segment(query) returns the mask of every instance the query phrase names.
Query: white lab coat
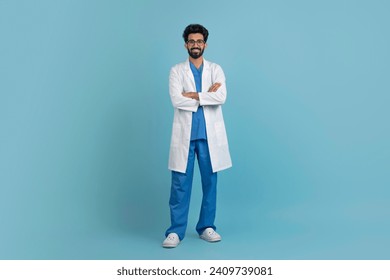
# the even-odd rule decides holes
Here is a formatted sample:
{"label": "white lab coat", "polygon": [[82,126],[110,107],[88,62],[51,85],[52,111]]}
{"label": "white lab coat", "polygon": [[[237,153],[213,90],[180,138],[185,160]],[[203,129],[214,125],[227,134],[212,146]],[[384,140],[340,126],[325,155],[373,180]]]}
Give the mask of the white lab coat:
{"label": "white lab coat", "polygon": [[[202,85],[202,92],[199,92],[199,101],[183,96],[182,92],[196,92],[196,86],[188,59],[184,62],[176,65],[171,69],[169,79],[169,91],[174,110],[174,115],[168,169],[175,171],[185,173],[186,171],[190,142],[192,121],[192,112],[196,112],[199,106],[203,106],[208,144],[213,172],[217,172],[231,167],[232,165],[221,105],[226,101],[226,91],[225,76],[221,67],[214,63],[203,60]],[[217,82],[222,84],[216,92],[207,92],[210,86]]]}

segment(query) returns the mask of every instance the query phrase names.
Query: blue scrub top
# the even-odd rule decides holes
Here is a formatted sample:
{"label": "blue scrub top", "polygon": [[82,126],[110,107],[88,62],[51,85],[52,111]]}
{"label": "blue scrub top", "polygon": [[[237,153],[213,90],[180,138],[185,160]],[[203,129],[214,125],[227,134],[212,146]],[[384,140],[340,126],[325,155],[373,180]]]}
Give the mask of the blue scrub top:
{"label": "blue scrub top", "polygon": [[[204,115],[203,108],[202,106],[199,106],[197,111],[192,113],[192,119],[191,140],[203,139],[207,139],[206,131],[206,127]],[[201,92],[202,90],[202,76],[203,64],[197,69],[194,64],[190,61],[190,67],[194,77],[197,92]]]}

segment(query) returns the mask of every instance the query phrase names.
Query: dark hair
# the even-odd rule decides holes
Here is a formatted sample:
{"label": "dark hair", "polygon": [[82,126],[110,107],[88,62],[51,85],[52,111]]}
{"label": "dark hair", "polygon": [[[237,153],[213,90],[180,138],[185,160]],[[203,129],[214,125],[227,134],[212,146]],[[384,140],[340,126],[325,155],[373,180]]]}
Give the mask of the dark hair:
{"label": "dark hair", "polygon": [[202,34],[204,38],[204,41],[207,42],[208,37],[209,33],[207,29],[201,25],[199,24],[189,24],[185,29],[183,33],[183,38],[186,43],[187,43],[189,34],[198,33]]}

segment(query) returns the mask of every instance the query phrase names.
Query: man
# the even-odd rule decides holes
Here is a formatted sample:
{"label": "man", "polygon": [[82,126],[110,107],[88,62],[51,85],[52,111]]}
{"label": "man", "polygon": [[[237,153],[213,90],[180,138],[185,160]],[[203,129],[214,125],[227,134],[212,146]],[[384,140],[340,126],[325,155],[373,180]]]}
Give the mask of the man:
{"label": "man", "polygon": [[163,247],[170,248],[176,247],[184,237],[187,225],[189,205],[192,186],[195,154],[197,158],[201,175],[203,196],[200,214],[196,229],[201,238],[210,242],[220,241],[221,237],[215,230],[216,228],[214,224],[216,209],[217,172],[228,168],[232,166],[221,106],[226,101],[226,92],[225,77],[221,67],[214,63],[208,61],[203,58],[204,51],[207,47],[208,29],[198,24],[190,24],[184,31],[183,36],[189,57],[185,62],[175,65],[171,70],[169,80],[169,91],[174,110],[174,115],[169,160],[169,168],[172,172],[171,193],[169,202],[171,219],[171,225],[166,232]]}

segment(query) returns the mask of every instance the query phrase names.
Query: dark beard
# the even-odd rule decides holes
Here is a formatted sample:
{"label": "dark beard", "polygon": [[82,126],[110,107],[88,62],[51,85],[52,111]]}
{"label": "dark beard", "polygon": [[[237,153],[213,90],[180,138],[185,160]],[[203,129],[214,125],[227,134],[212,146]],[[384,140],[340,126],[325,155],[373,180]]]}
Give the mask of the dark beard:
{"label": "dark beard", "polygon": [[[196,59],[202,56],[204,51],[204,49],[196,48],[192,48],[192,49],[188,49],[188,54],[189,54],[191,58]],[[195,50],[193,49],[198,49],[200,51],[196,54],[191,52],[193,51],[191,50]]]}

